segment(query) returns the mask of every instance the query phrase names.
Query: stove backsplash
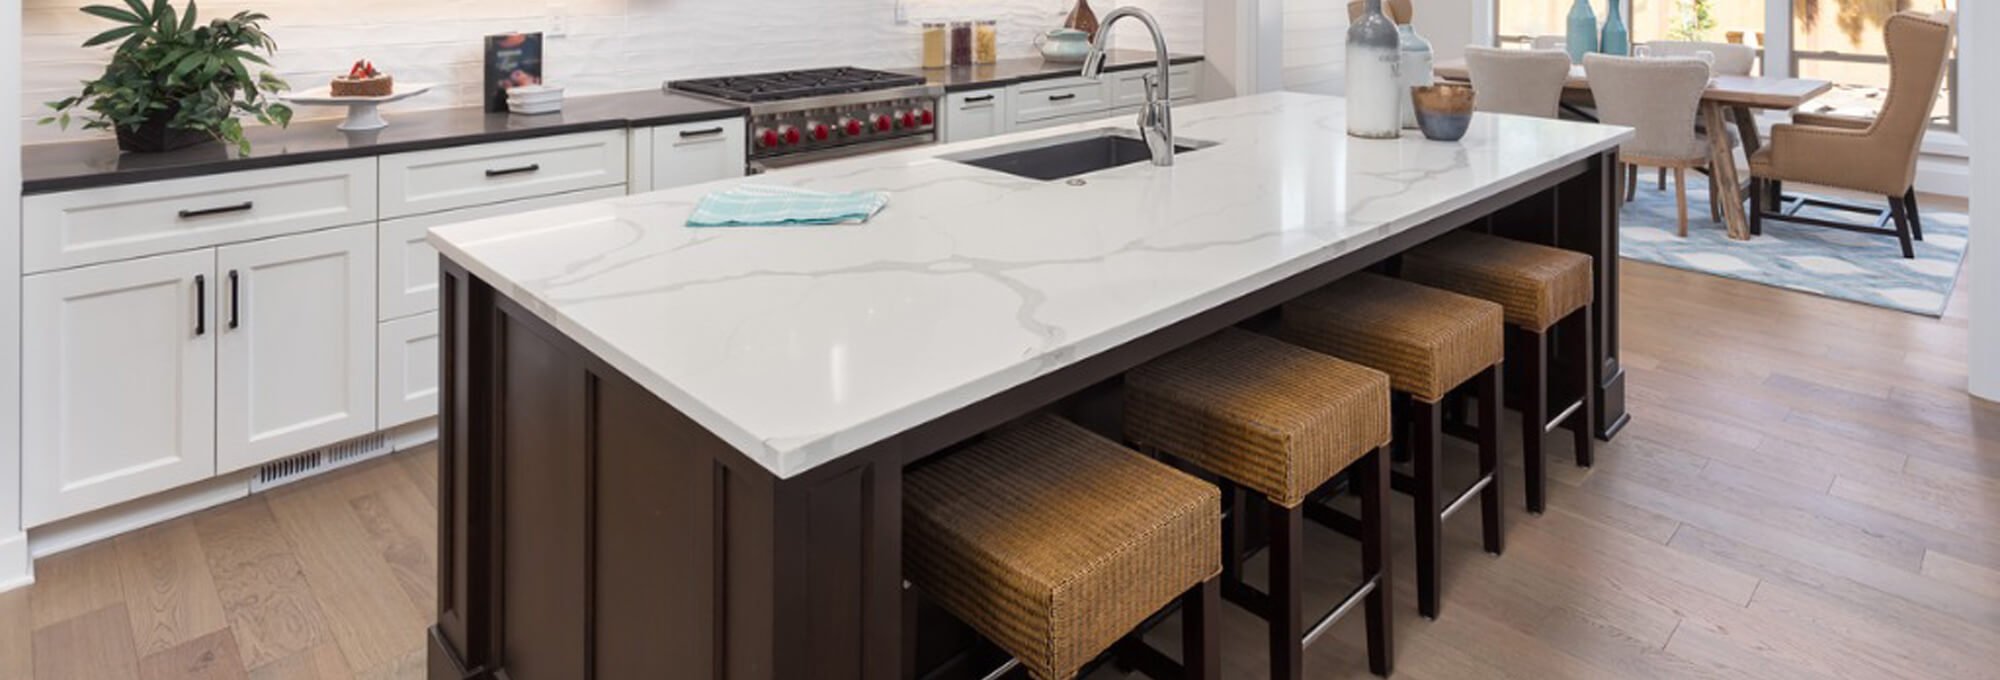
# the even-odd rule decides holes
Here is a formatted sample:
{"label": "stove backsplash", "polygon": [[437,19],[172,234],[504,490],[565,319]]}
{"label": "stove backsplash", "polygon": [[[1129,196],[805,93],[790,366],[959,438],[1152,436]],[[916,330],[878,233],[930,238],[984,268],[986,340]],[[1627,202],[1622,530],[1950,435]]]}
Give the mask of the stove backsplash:
{"label": "stove backsplash", "polygon": [[[928,18],[988,17],[1000,20],[1001,57],[1033,56],[1033,35],[1059,24],[1073,0],[901,0],[910,22],[896,24],[897,0],[348,0],[206,0],[199,3],[203,19],[252,8],[274,17],[267,25],[280,46],[273,66],[296,88],[316,87],[361,58],[370,59],[401,81],[444,84],[426,95],[389,107],[388,111],[477,105],[482,35],[516,30],[553,32],[552,17],[563,17],[564,35],[546,38],[547,79],[576,95],[648,88],[670,79],[822,66],[907,67],[920,63],[919,23]],[[90,137],[90,133],[33,124],[46,110],[43,104],[73,94],[79,82],[100,73],[109,52],[77,46],[108,24],[76,10],[99,0],[23,0],[24,143]],[[1203,0],[1093,0],[1100,17],[1118,5],[1137,5],[1152,11],[1164,24],[1171,50],[1201,52]],[[1147,47],[1143,30],[1120,31],[1119,45]],[[336,109],[300,109],[300,118],[339,117]]]}

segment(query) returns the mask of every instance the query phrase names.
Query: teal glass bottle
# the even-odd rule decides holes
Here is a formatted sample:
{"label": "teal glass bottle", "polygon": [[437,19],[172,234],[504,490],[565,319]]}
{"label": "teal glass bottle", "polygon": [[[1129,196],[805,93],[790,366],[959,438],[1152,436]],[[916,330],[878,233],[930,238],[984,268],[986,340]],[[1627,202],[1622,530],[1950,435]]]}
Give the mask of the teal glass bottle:
{"label": "teal glass bottle", "polygon": [[1589,0],[1575,0],[1567,19],[1566,50],[1574,63],[1581,63],[1585,54],[1597,51],[1599,29],[1595,14]]}
{"label": "teal glass bottle", "polygon": [[1622,16],[1621,7],[1623,0],[1610,0],[1608,15],[1602,31],[1599,49],[1603,53],[1620,56],[1629,56],[1631,52],[1631,45],[1629,29]]}

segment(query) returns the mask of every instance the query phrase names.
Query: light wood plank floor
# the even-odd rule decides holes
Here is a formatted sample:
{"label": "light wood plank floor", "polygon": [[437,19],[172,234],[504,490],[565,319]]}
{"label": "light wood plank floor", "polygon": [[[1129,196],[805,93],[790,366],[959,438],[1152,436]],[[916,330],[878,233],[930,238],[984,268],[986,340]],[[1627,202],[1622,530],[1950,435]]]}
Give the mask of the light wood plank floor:
{"label": "light wood plank floor", "polygon": [[[1397,553],[1398,674],[1407,678],[1993,678],[2000,658],[2000,406],[1974,401],[1962,391],[1969,348],[1963,288],[1945,318],[1936,320],[1630,262],[1624,266],[1624,350],[1634,422],[1589,471],[1555,464],[1549,513],[1536,518],[1519,511],[1518,460],[1510,472],[1508,551],[1498,559],[1481,553],[1472,509],[1449,526],[1443,617],[1429,622],[1415,616],[1408,544]],[[0,595],[0,678],[413,678],[421,676],[423,631],[432,605],[435,451],[426,449],[332,474],[40,561],[36,586]],[[1315,527],[1309,530],[1314,608],[1330,603],[1357,572],[1355,545]],[[1359,618],[1354,616],[1309,650],[1311,677],[1365,677]],[[1257,677],[1265,667],[1261,624],[1226,606],[1225,658],[1231,677]],[[1171,649],[1178,622],[1169,620],[1153,637]],[[1398,503],[1397,534],[1408,537],[1408,503]],[[1567,460],[1566,444],[1558,442],[1551,461]]]}

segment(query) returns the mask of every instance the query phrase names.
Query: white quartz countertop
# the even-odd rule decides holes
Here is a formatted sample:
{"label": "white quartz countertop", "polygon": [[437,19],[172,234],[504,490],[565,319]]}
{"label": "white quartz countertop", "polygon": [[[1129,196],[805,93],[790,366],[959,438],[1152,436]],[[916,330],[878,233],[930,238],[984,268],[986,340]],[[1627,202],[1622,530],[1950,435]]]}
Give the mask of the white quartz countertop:
{"label": "white quartz countertop", "polygon": [[[1479,113],[1463,143],[1431,143],[1412,131],[1399,140],[1371,141],[1346,137],[1342,99],[1276,92],[1176,108],[1177,136],[1219,144],[1179,156],[1171,169],[1139,163],[1083,176],[1083,183],[1033,181],[940,159],[938,155],[1111,126],[1131,127],[1129,117],[810,165],[757,176],[445,226],[429,233],[439,250],[782,478],[794,475],[1462,207],[1624,142],[1629,129]],[[817,227],[687,229],[685,219],[702,194],[742,183],[892,192],[889,207],[867,225]]]}

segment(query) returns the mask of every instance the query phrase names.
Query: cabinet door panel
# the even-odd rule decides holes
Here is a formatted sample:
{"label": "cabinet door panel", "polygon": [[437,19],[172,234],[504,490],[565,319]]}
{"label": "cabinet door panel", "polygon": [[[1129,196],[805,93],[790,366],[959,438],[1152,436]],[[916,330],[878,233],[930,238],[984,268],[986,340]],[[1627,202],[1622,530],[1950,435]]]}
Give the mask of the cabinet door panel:
{"label": "cabinet door panel", "polygon": [[1004,88],[991,89],[948,94],[945,99],[942,135],[945,142],[949,143],[983,138],[1004,133],[1008,125],[1007,96]]}
{"label": "cabinet door panel", "polygon": [[23,278],[23,497],[26,523],[31,527],[206,478],[214,473],[215,253],[207,249],[32,276]]}
{"label": "cabinet door panel", "polygon": [[440,338],[438,315],[433,312],[410,317],[383,322],[378,331],[378,407],[380,427],[386,429],[436,415],[438,406]]}
{"label": "cabinet door panel", "polygon": [[375,427],[375,228],[365,225],[226,247],[219,250],[217,415],[219,471],[231,471],[373,431]]}

